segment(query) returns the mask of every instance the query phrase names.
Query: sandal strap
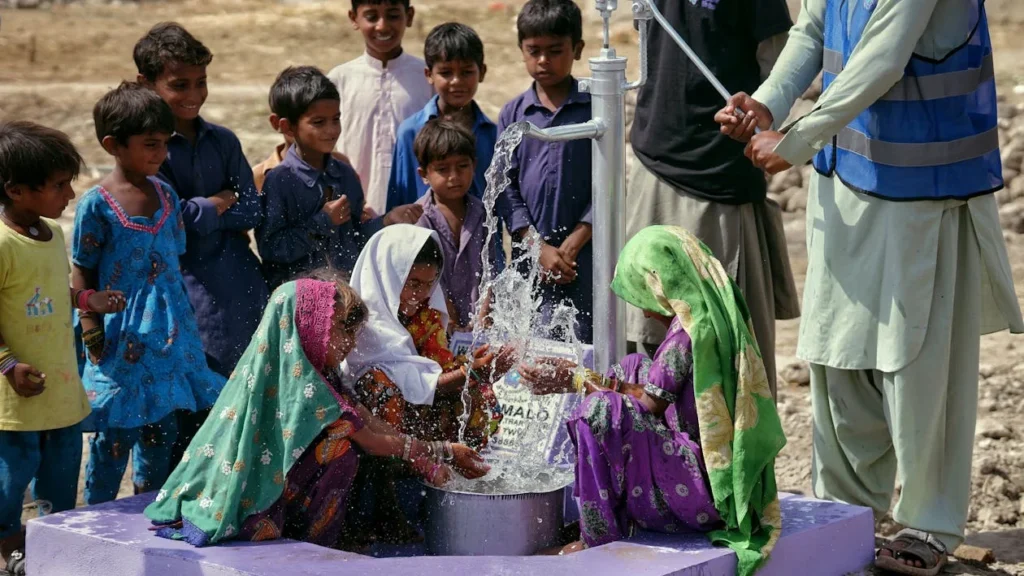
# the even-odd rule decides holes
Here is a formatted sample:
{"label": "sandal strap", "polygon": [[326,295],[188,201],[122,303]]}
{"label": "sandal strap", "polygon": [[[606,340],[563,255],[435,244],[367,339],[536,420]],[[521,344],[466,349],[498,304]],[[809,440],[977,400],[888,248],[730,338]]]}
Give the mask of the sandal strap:
{"label": "sandal strap", "polygon": [[918,540],[927,544],[943,555],[948,555],[948,550],[942,542],[929,533],[919,530],[907,528],[897,532],[895,539],[898,539],[904,536]]}

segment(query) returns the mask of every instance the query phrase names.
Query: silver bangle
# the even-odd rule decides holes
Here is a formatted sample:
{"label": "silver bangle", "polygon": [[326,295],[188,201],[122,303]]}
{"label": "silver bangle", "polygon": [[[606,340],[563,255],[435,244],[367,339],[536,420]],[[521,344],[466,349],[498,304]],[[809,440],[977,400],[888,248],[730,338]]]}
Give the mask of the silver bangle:
{"label": "silver bangle", "polygon": [[410,461],[411,454],[412,448],[412,437],[409,435],[405,435],[405,440],[402,459],[406,461]]}

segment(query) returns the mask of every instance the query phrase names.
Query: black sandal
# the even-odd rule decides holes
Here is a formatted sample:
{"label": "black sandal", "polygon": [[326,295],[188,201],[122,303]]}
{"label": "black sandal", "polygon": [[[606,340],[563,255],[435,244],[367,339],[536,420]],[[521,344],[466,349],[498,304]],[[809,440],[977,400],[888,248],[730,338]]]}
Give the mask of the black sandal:
{"label": "black sandal", "polygon": [[12,552],[6,562],[6,565],[4,569],[0,571],[0,576],[25,576],[27,563],[25,559],[25,554],[23,548]]}
{"label": "black sandal", "polygon": [[[897,534],[895,538],[880,548],[876,554],[875,563],[876,567],[889,572],[910,576],[936,576],[946,564],[948,559],[948,553],[944,545],[932,535],[922,531],[910,529],[904,529]],[[902,561],[921,563],[921,567],[906,564]],[[891,556],[884,556],[880,554],[882,550],[888,550]]]}

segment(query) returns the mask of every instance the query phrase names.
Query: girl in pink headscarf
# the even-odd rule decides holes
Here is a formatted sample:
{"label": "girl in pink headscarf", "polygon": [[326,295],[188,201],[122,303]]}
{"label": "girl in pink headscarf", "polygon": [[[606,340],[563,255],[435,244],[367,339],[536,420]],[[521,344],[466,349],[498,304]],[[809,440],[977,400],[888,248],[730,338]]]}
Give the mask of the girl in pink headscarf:
{"label": "girl in pink headscarf", "polygon": [[146,513],[159,527],[159,536],[185,540],[199,547],[230,538],[259,541],[283,537],[334,547],[344,526],[347,501],[362,455],[404,458],[415,472],[436,486],[447,482],[453,471],[472,479],[484,475],[488,469],[478,454],[467,446],[425,442],[399,433],[354,401],[343,388],[337,368],[354,346],[368,313],[358,295],[345,284],[312,280],[284,283],[273,295],[258,330],[207,420],[195,437],[182,460]]}

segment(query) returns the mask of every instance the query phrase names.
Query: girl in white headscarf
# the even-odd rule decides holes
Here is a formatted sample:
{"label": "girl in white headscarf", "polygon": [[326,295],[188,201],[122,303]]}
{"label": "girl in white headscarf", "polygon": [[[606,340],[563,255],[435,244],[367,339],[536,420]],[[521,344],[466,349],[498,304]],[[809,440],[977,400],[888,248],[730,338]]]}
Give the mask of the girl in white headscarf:
{"label": "girl in white headscarf", "polygon": [[[452,354],[447,345],[448,316],[446,302],[439,281],[443,257],[436,232],[409,225],[392,225],[375,234],[367,243],[355,265],[350,283],[363,299],[369,311],[367,327],[360,333],[355,350],[349,355],[343,367],[361,403],[373,413],[397,428],[425,439],[457,441],[464,396],[469,399],[470,420],[464,433],[466,443],[477,448],[483,447],[500,419],[490,384],[510,369],[514,362],[510,351],[494,355],[485,346],[475,351],[472,362]],[[469,382],[469,394],[462,394]]]}

